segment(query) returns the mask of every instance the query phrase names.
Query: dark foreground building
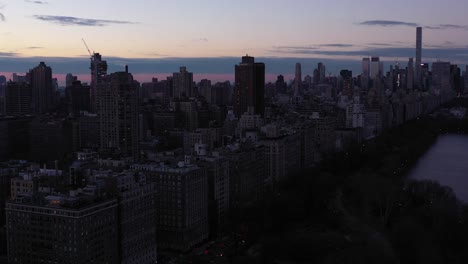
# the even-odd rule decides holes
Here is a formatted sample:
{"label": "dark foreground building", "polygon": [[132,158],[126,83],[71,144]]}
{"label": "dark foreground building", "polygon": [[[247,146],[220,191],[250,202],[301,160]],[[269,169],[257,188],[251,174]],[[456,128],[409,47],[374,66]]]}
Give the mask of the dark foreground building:
{"label": "dark foreground building", "polygon": [[17,198],[18,199],[6,203],[8,250],[9,263],[48,263],[61,264],[118,263],[118,250],[119,246],[118,233],[118,223],[117,200],[93,201],[90,197],[58,196],[37,197],[33,196]]}

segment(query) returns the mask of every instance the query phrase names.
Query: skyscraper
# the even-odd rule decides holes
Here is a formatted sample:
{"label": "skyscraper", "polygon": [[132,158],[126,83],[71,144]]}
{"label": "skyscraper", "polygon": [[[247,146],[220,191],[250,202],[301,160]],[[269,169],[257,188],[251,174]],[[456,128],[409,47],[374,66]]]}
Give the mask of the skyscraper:
{"label": "skyscraper", "polygon": [[352,98],[353,96],[353,86],[352,71],[343,69],[345,70],[343,70],[340,71],[340,75],[342,79],[342,87],[343,89],[342,94],[348,96],[348,98]]}
{"label": "skyscraper", "polygon": [[128,156],[138,159],[139,155],[138,128],[138,82],[134,81],[132,74],[128,73],[127,66],[125,72],[117,72],[107,76],[97,94],[97,105],[99,110],[100,144],[101,151]]}
{"label": "skyscraper", "polygon": [[418,87],[419,88],[421,88],[421,82],[422,78],[421,73],[421,66],[422,60],[421,62],[422,50],[422,27],[417,27],[416,30],[416,65],[415,69],[416,77],[414,85]]}
{"label": "skyscraper", "polygon": [[413,58],[409,58],[407,69],[407,81],[406,85],[407,89],[413,89],[414,83],[414,65]]}
{"label": "skyscraper", "polygon": [[102,60],[101,54],[97,53],[93,53],[92,57],[91,58],[91,68],[90,66],[91,72],[91,107],[92,112],[98,112],[98,105],[96,97],[97,97],[98,91],[101,87],[103,85],[103,81],[107,74],[107,62]]}
{"label": "skyscraper", "polygon": [[38,66],[30,70],[30,80],[32,92],[32,107],[33,113],[38,114],[42,114],[47,112],[52,106],[52,98],[53,94],[52,81],[52,69],[45,64],[44,62],[40,62]]}
{"label": "skyscraper", "polygon": [[370,72],[370,59],[368,58],[363,58],[362,61],[362,65],[361,84],[361,88],[365,90],[368,89]]}
{"label": "skyscraper", "polygon": [[320,83],[325,83],[326,72],[326,68],[324,64],[321,62],[319,62],[318,65],[319,82]]}
{"label": "skyscraper", "polygon": [[173,73],[173,97],[176,98],[191,97],[194,95],[192,94],[193,88],[193,73],[187,71],[186,67],[180,67],[180,71],[178,72]]}
{"label": "skyscraper", "polygon": [[373,57],[371,58],[370,77],[371,79],[375,79],[380,77],[381,75],[381,67],[382,67],[380,62],[380,58],[378,57]]}
{"label": "skyscraper", "polygon": [[299,96],[300,90],[302,83],[301,66],[301,64],[300,63],[296,63],[295,70],[294,91],[294,95],[295,97]]}
{"label": "skyscraper", "polygon": [[237,117],[239,117],[246,112],[248,107],[254,107],[255,114],[264,115],[264,98],[265,76],[265,63],[256,63],[253,57],[247,56],[242,56],[242,61],[239,65],[235,65],[235,88],[233,97],[234,113]]}

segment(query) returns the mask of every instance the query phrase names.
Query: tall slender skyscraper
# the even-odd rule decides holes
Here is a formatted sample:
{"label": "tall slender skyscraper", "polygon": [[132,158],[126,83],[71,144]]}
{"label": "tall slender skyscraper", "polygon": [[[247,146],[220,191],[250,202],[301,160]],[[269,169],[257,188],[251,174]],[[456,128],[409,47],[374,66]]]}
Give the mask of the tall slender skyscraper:
{"label": "tall slender skyscraper", "polygon": [[107,62],[102,60],[101,54],[97,53],[93,53],[92,57],[91,58],[91,67],[90,65],[91,73],[91,94],[90,92],[91,100],[91,110],[96,113],[99,111],[98,106],[97,98],[98,90],[102,88],[103,82],[104,79],[107,74]]}
{"label": "tall slender skyscraper", "polygon": [[295,70],[294,90],[294,95],[295,97],[299,96],[300,90],[302,83],[301,65],[300,63],[296,63]]}
{"label": "tall slender skyscraper", "polygon": [[265,72],[265,63],[257,63],[254,61],[254,57],[247,56],[243,56],[242,61],[239,65],[235,65],[235,88],[233,97],[234,113],[238,118],[247,111],[248,107],[254,107],[255,114],[259,114],[263,116],[265,108],[264,103]]}
{"label": "tall slender skyscraper", "polygon": [[422,52],[422,27],[417,27],[416,30],[416,63],[415,67],[416,79],[414,83],[414,85],[418,87],[419,88],[421,88],[421,78],[422,80],[421,71],[421,66],[422,60],[421,62]]}

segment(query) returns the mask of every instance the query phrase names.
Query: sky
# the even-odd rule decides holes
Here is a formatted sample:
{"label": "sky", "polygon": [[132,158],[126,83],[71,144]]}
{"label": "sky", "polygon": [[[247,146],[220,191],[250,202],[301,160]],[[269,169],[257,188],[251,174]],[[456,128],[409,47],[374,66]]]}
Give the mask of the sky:
{"label": "sky", "polygon": [[387,66],[396,62],[406,65],[409,57],[415,57],[415,31],[417,26],[423,27],[423,61],[441,60],[464,65],[468,59],[468,22],[464,13],[468,8],[468,1],[464,0],[395,0],[391,1],[369,0],[237,0],[174,0],[168,1],[152,0],[0,0],[0,72],[7,75],[13,72],[24,73],[42,61],[51,66],[55,75],[61,79],[67,71],[87,78],[89,71],[89,54],[81,39],[84,38],[92,52],[100,52],[109,63],[111,71],[121,70],[128,63],[131,72],[145,81],[152,75],[160,76],[177,71],[179,66],[187,66],[195,78],[210,77],[221,80],[232,78],[234,66],[246,53],[266,63],[266,70],[272,79],[277,74],[290,75],[294,70],[295,62],[303,63],[303,75],[312,74],[317,62],[324,61],[330,74],[337,74],[341,68],[349,68],[359,75],[359,60],[365,56],[380,56]]}

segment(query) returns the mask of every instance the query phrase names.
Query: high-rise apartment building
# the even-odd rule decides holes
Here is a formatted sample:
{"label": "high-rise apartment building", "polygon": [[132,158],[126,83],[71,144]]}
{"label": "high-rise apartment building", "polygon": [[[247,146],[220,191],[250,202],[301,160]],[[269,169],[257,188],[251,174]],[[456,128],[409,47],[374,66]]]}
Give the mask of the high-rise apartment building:
{"label": "high-rise apartment building", "polygon": [[107,61],[102,60],[102,56],[98,53],[93,53],[91,59],[91,63],[90,67],[91,71],[91,85],[90,98],[91,108],[92,112],[98,112],[98,105],[97,98],[99,89],[102,89],[102,85],[104,84],[104,80],[107,74]]}
{"label": "high-rise apartment building", "polygon": [[103,152],[128,156],[138,159],[139,155],[138,128],[138,88],[139,84],[134,80],[132,75],[128,71],[128,67],[126,67],[126,71],[113,73],[106,77],[97,94],[97,102],[99,118],[100,138],[100,148]]}
{"label": "high-rise apartment building", "polygon": [[41,114],[45,113],[51,109],[53,100],[52,99],[54,93],[52,83],[52,69],[43,62],[41,62],[38,66],[30,70],[30,81],[32,92],[32,107],[33,113],[37,114]]}
{"label": "high-rise apartment building", "polygon": [[235,66],[235,85],[233,98],[234,114],[239,117],[247,111],[248,107],[253,107],[256,114],[264,115],[265,108],[264,101],[265,77],[265,64],[261,63],[255,62],[254,57],[247,56],[243,56],[240,64]]}
{"label": "high-rise apartment building", "polygon": [[180,67],[180,71],[178,72],[173,73],[173,97],[176,98],[188,98],[193,96],[193,73],[188,71],[187,71],[186,67]]}
{"label": "high-rise apartment building", "polygon": [[24,115],[31,114],[32,110],[31,108],[32,96],[32,92],[31,87],[28,83],[24,82],[9,82],[6,84],[5,95],[5,111],[6,115],[19,116]]}
{"label": "high-rise apartment building", "polygon": [[69,113],[73,113],[75,116],[79,116],[80,111],[91,111],[90,98],[90,86],[84,85],[79,81],[73,81],[71,85],[66,87],[66,92],[68,100],[68,107]]}
{"label": "high-rise apartment building", "polygon": [[114,193],[118,198],[118,219],[119,227],[120,257],[121,263],[130,264],[155,264],[157,260],[156,229],[156,212],[155,203],[156,191],[154,183],[149,183],[143,174],[132,171],[124,171],[119,173],[101,173],[96,175],[96,181],[103,184],[108,187],[108,191]]}
{"label": "high-rise apartment building", "polygon": [[176,166],[170,165],[159,165],[153,164],[131,165],[132,169],[139,171],[146,175],[147,181],[155,183],[157,193],[155,206],[157,213],[157,238],[158,248],[165,249],[170,249],[180,251],[187,251],[196,245],[208,238],[209,231],[208,218],[208,180],[206,170],[197,166],[181,161]]}

